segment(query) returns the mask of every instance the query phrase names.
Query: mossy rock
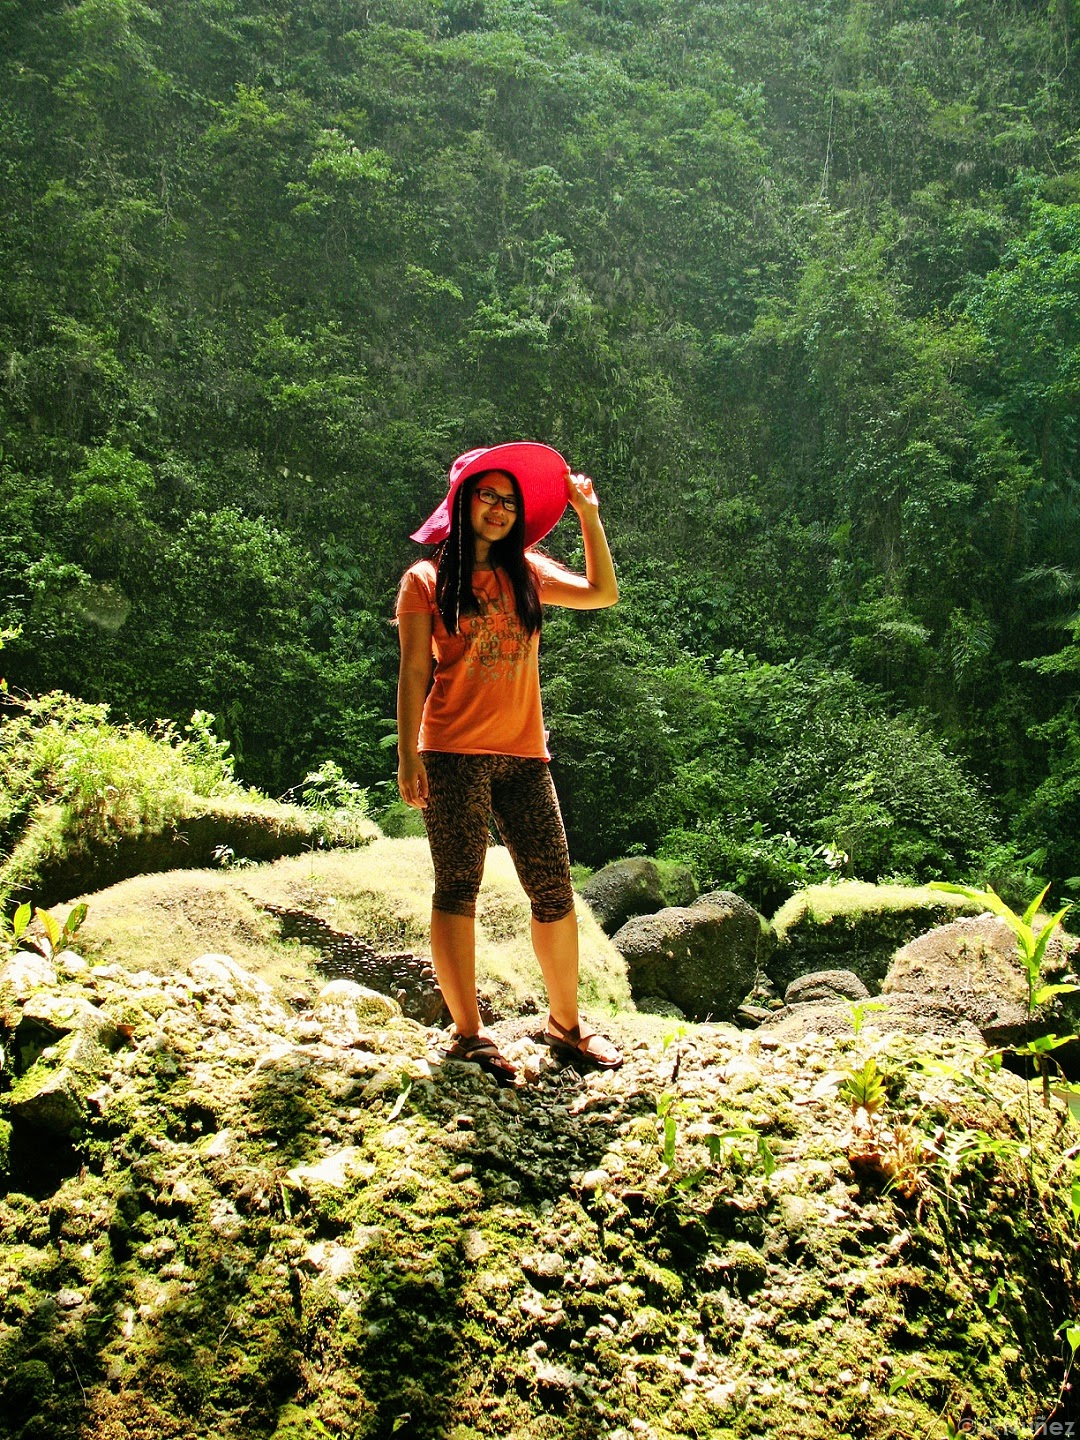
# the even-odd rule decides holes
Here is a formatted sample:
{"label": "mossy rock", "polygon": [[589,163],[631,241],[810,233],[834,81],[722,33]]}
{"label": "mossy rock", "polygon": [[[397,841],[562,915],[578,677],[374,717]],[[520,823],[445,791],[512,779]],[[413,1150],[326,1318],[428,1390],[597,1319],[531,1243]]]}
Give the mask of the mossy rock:
{"label": "mossy rock", "polygon": [[761,960],[770,943],[768,928],[749,904],[731,892],[711,892],[686,907],[672,907],[630,919],[612,939],[626,960],[633,995],[662,998],[675,1004],[687,1016],[696,1019],[730,1020],[753,986]]}
{"label": "mossy rock", "polygon": [[[240,869],[141,875],[86,898],[89,909],[78,941],[88,959],[163,975],[205,952],[223,953],[271,984],[296,988],[297,982],[314,979],[320,955],[310,942],[288,938],[276,915],[309,916],[313,923],[368,941],[377,951],[427,955],[433,874],[427,840],[378,838],[363,848],[319,851]],[[505,847],[490,847],[477,908],[477,978],[484,1002],[492,1016],[532,1013],[543,1005],[543,987],[531,944],[529,906]],[[602,1015],[634,1009],[624,961],[583,904],[578,904],[582,1004]],[[362,982],[389,994],[397,991],[366,979]]]}
{"label": "mossy rock", "polygon": [[764,968],[782,993],[798,977],[820,970],[845,969],[855,973],[873,994],[879,992],[895,950],[932,928],[953,921],[959,914],[976,914],[978,907],[960,897],[923,887],[872,884],[854,881],[828,885],[811,886],[792,895],[771,922],[777,944]]}
{"label": "mossy rock", "polygon": [[612,935],[635,916],[651,914],[663,909],[690,905],[697,896],[697,887],[692,874],[686,866],[673,862],[659,862],[646,857],[633,857],[610,863],[591,875],[581,888],[581,893],[607,934]]}

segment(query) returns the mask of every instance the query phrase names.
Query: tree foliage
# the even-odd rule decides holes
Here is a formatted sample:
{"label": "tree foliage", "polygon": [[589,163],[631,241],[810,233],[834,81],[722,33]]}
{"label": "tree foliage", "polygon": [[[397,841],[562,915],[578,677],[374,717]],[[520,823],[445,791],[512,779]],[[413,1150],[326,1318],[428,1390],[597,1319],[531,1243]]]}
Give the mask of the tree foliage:
{"label": "tree foliage", "polygon": [[[647,844],[684,845],[711,876],[730,863],[799,875],[835,845],[859,873],[954,873],[987,837],[985,777],[1021,854],[1040,848],[1057,879],[1080,873],[1067,797],[1075,786],[1080,178],[1075,5],[990,0],[748,5],[745,0],[178,0],[0,0],[0,628],[19,631],[5,653],[9,684],[35,693],[61,687],[138,722],[214,710],[247,780],[282,792],[328,757],[364,787],[390,778],[380,721],[392,711],[395,639],[387,622],[396,578],[413,553],[404,537],[441,493],[448,461],[465,447],[526,434],[556,444],[596,477],[624,583],[623,619],[551,624],[547,686],[575,847],[592,861]],[[751,689],[759,683],[784,713],[798,693],[804,735],[785,749],[754,729],[752,747],[716,717],[717,694]],[[909,802],[886,779],[890,747],[911,757]],[[566,525],[552,547],[573,561],[575,541]],[[758,656],[736,675],[725,655]]]}

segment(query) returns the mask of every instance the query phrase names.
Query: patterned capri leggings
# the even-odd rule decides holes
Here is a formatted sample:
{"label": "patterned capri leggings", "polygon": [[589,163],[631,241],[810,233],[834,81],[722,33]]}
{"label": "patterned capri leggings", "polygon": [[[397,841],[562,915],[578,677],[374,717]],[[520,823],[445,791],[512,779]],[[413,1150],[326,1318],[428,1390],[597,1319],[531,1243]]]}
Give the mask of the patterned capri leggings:
{"label": "patterned capri leggings", "polygon": [[534,918],[543,924],[558,921],[574,910],[566,837],[555,790],[546,761],[509,756],[425,752],[423,757],[429,781],[429,801],[423,813],[435,871],[434,909],[455,915],[474,916],[488,846],[489,820],[493,815],[499,834],[511,855],[521,883],[529,898]]}

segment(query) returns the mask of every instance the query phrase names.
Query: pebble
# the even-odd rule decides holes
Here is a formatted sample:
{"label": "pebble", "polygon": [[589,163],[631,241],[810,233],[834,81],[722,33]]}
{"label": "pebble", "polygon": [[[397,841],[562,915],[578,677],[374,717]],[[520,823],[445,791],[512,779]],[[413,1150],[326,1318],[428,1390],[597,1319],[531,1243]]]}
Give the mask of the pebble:
{"label": "pebble", "polygon": [[477,1229],[470,1229],[465,1232],[462,1238],[462,1252],[466,1260],[474,1264],[489,1253],[490,1248],[481,1231]]}
{"label": "pebble", "polygon": [[80,1291],[68,1288],[63,1288],[56,1293],[55,1298],[56,1303],[61,1309],[71,1310],[81,1307],[85,1302],[85,1295]]}

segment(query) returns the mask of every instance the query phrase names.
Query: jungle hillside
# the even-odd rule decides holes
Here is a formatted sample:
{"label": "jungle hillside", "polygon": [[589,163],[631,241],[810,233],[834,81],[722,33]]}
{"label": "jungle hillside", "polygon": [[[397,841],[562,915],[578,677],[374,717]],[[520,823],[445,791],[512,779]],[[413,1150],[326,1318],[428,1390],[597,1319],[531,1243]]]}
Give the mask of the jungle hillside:
{"label": "jungle hillside", "polygon": [[[59,690],[125,724],[179,726],[210,713],[244,783],[280,797],[330,761],[380,809],[393,800],[394,595],[399,574],[419,553],[406,537],[442,494],[448,462],[465,448],[521,437],[548,441],[595,478],[624,596],[609,613],[549,616],[544,638],[545,706],[574,859],[591,866],[641,852],[690,863],[702,887],[728,885],[768,912],[800,886],[838,874],[869,880],[965,879],[1027,894],[1036,876],[1066,896],[1080,889],[1080,470],[1080,105],[1077,0],[337,0],[0,0],[0,625],[9,706]],[[572,518],[549,537],[552,554],[580,564]]]}

